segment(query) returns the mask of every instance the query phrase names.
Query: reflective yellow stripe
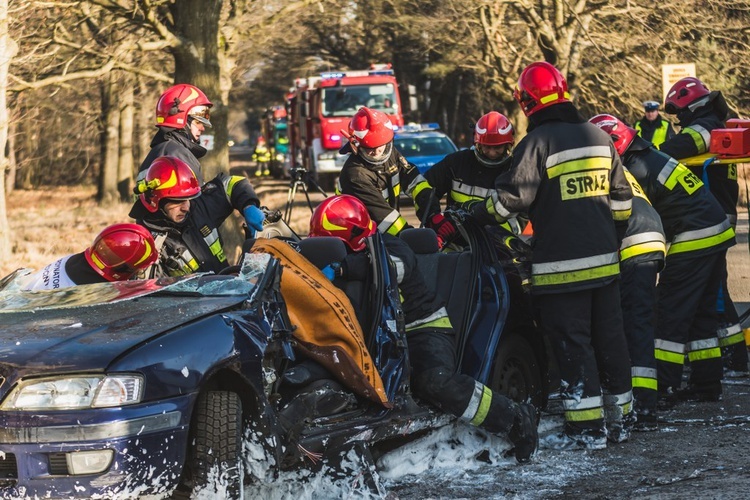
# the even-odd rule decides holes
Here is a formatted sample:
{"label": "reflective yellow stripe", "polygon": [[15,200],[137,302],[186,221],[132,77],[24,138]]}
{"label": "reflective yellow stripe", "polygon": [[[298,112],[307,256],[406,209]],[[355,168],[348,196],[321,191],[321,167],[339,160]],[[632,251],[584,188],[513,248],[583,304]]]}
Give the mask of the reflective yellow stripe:
{"label": "reflective yellow stripe", "polygon": [[671,244],[666,255],[672,255],[680,253],[704,249],[719,245],[735,237],[735,231],[730,227],[718,235],[716,235],[688,241]]}
{"label": "reflective yellow stripe", "polygon": [[449,317],[445,316],[445,317],[440,318],[424,323],[417,324],[406,328],[406,332],[412,331],[417,329],[430,328],[451,329],[452,325]]}
{"label": "reflective yellow stripe", "polygon": [[657,390],[657,381],[656,379],[640,377],[632,377],[632,384],[633,388],[641,388],[646,389]]}
{"label": "reflective yellow stripe", "polygon": [[662,361],[675,364],[684,365],[684,354],[675,353],[673,352],[660,349],[656,348],[655,351],[655,358]]}
{"label": "reflective yellow stripe", "polygon": [[720,346],[724,347],[729,346],[740,343],[744,341],[744,335],[741,328],[740,324],[734,324],[727,328],[724,328],[717,330],[717,334],[719,341]]}
{"label": "reflective yellow stripe", "polygon": [[611,168],[611,158],[607,157],[591,157],[589,158],[584,158],[567,161],[551,167],[546,168],[547,174],[550,179],[557,177],[561,175],[590,170],[602,170],[609,171]]}
{"label": "reflective yellow stripe", "polygon": [[631,258],[648,253],[655,252],[661,253],[662,255],[666,255],[666,245],[662,242],[651,242],[647,243],[636,244],[620,251],[620,256],[621,262]]}
{"label": "reflective yellow stripe", "polygon": [[721,358],[721,350],[718,346],[713,348],[691,351],[688,353],[688,357],[689,361],[693,362],[699,360],[705,360],[712,359]]}
{"label": "reflective yellow stripe", "polygon": [[564,414],[567,421],[574,421],[578,422],[595,420],[603,418],[603,406],[601,397],[589,397],[578,400],[574,399],[563,399]]}
{"label": "reflective yellow stripe", "polygon": [[699,154],[706,152],[708,149],[708,144],[710,140],[710,133],[708,133],[708,141],[702,132],[708,132],[703,127],[695,126],[689,127],[684,128],[680,133],[685,133],[689,135],[693,140],[695,144]]}
{"label": "reflective yellow stripe", "polygon": [[[559,94],[558,93],[554,93],[541,97],[539,100],[541,104],[546,104],[555,100],[559,98]],[[570,96],[568,92],[564,92],[563,94],[564,98],[569,100]]]}
{"label": "reflective yellow stripe", "polygon": [[462,203],[468,201],[485,199],[482,197],[475,196],[463,194],[452,190],[450,194],[451,199],[458,203]]}
{"label": "reflective yellow stripe", "polygon": [[407,221],[403,217],[399,216],[395,222],[388,227],[387,233],[395,236],[407,225]]}
{"label": "reflective yellow stripe", "polygon": [[414,188],[412,189],[411,196],[415,200],[419,194],[424,190],[426,189],[430,189],[433,187],[427,181],[423,179],[423,181],[416,184]]}
{"label": "reflective yellow stripe", "polygon": [[227,199],[230,199],[234,186],[239,182],[245,179],[244,177],[240,176],[231,176],[224,182]]}
{"label": "reflective yellow stripe", "polygon": [[471,425],[478,426],[482,424],[486,418],[489,412],[493,395],[491,390],[488,386],[483,386],[483,389],[480,403],[475,415],[470,421]]}
{"label": "reflective yellow stripe", "polygon": [[541,286],[562,284],[579,282],[613,276],[619,274],[619,263],[612,264],[595,268],[576,271],[569,271],[540,275],[534,275],[532,278],[532,284],[535,286]]}

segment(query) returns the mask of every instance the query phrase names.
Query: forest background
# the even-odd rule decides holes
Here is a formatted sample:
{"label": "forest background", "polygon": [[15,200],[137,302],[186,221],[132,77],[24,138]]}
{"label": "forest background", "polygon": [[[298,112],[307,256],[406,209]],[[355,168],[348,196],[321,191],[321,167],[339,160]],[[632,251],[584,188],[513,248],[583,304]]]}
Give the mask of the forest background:
{"label": "forest background", "polygon": [[[553,0],[163,0],[0,0],[0,149],[3,153],[0,185],[0,276],[23,264],[19,256],[30,227],[40,245],[54,247],[55,258],[64,255],[61,240],[81,252],[101,227],[81,219],[98,212],[97,225],[127,221],[127,206],[135,173],[155,132],[153,111],[158,96],[173,83],[189,82],[204,90],[212,101],[214,148],[202,161],[207,177],[229,169],[228,140],[250,134],[264,108],[280,103],[296,77],[312,76],[324,71],[367,68],[371,63],[392,62],[403,93],[411,85],[417,90],[417,107],[405,109],[408,121],[434,121],[464,146],[474,120],[492,108],[509,115],[521,137],[527,124],[511,95],[521,69],[532,61],[547,60],[566,74],[573,100],[585,116],[608,111],[630,122],[640,118],[644,99],[662,100],[661,64],[696,63],[697,75],[713,90],[721,90],[736,116],[750,117],[750,84],[747,68],[750,51],[750,1]],[[53,192],[63,203],[45,203]]]}

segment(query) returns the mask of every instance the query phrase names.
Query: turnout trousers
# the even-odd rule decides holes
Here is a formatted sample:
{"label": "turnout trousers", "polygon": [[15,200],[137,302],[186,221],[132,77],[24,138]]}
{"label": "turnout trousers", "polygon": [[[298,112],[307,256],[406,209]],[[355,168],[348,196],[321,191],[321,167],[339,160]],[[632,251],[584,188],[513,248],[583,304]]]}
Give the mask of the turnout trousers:
{"label": "turnout trousers", "polygon": [[657,325],[655,343],[655,352],[657,363],[658,391],[665,395],[680,388],[686,354],[691,365],[690,385],[702,385],[720,382],[723,376],[721,352],[717,335],[718,315],[716,304],[721,282],[724,251],[708,255],[692,256],[688,253],[668,256],[657,286]]}
{"label": "turnout trousers", "polygon": [[621,276],[620,287],[624,328],[631,364],[631,377],[636,411],[655,411],[657,403],[657,368],[654,347],[656,312],[656,285],[660,262],[654,261],[631,263],[627,260],[621,263]]}
{"label": "turnout trousers", "polygon": [[730,370],[741,372],[748,372],[748,354],[743,332],[739,321],[739,317],[728,290],[728,275],[726,257],[724,252],[722,260],[722,280],[719,295],[718,307],[720,315],[720,326],[717,332],[719,342],[723,352],[725,366]]}
{"label": "turnout trousers", "polygon": [[620,422],[631,413],[632,401],[630,362],[624,331],[618,281],[614,281],[602,287],[566,293],[536,295],[535,300],[540,312],[542,329],[549,340],[560,371],[562,400],[565,412],[565,433],[569,435],[605,435],[604,418],[606,413],[607,421]]}
{"label": "turnout trousers", "polygon": [[516,413],[516,404],[502,394],[497,393],[469,376],[455,372],[455,335],[437,331],[421,331],[417,333],[408,333],[407,337],[412,373],[412,385],[415,395],[442,410],[494,433],[506,433],[511,429]]}

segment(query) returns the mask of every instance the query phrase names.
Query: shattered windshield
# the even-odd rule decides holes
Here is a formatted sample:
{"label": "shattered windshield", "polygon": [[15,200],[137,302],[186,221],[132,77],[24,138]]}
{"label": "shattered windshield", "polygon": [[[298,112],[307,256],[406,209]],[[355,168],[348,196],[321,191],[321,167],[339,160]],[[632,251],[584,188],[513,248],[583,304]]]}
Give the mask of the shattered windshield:
{"label": "shattered windshield", "polygon": [[348,116],[353,116],[359,108],[363,106],[392,115],[397,113],[396,90],[392,83],[387,84],[353,85],[325,88],[322,94],[323,98],[322,111],[323,116],[329,117]]}
{"label": "shattered windshield", "polygon": [[27,269],[18,270],[0,281],[0,313],[48,309],[75,308],[134,299],[157,293],[161,295],[188,295],[200,297],[252,295],[255,287],[271,261],[270,254],[244,254],[241,269],[237,275],[196,274],[183,277],[111,282],[74,286],[55,290],[27,291],[23,289],[32,271]]}

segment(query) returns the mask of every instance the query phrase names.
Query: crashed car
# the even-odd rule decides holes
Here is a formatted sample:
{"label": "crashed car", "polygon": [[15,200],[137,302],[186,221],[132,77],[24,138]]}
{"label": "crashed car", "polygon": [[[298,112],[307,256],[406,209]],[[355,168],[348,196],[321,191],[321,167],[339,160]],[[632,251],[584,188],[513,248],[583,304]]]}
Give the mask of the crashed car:
{"label": "crashed car", "polygon": [[[311,401],[316,410],[290,423],[290,401],[296,401],[292,374],[304,365],[295,350],[297,340],[279,284],[285,268],[267,253],[245,254],[241,265],[223,274],[85,285],[55,291],[21,292],[14,285],[17,276],[9,275],[0,284],[0,496],[8,498],[140,498],[147,495],[187,497],[209,483],[216,474],[227,483],[227,496],[239,498],[251,486],[256,454],[247,452],[249,440],[263,450],[269,463],[281,469],[319,466],[322,461],[353,449],[372,458],[381,449],[452,420],[413,398],[409,388],[408,357],[397,286],[379,233],[366,240],[373,259],[367,278],[345,286],[364,333],[364,340],[387,393],[390,409],[345,390],[346,398],[333,406]],[[455,220],[467,244],[464,251],[436,253],[420,228],[407,235],[421,264],[432,270],[433,282],[456,325],[460,370],[517,400],[529,400],[542,407],[546,393],[545,350],[511,259],[498,259],[491,235],[469,219]],[[320,266],[339,240],[335,238],[310,238],[298,243],[301,253]]]}

